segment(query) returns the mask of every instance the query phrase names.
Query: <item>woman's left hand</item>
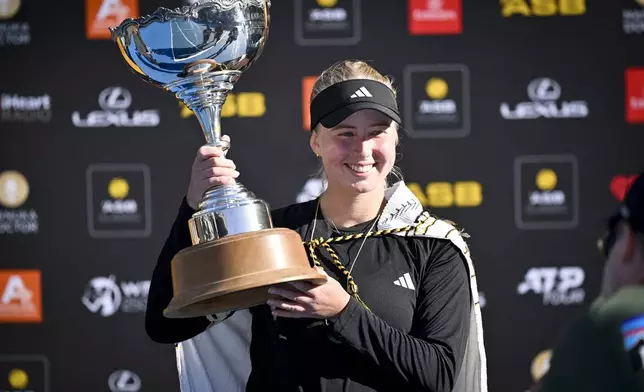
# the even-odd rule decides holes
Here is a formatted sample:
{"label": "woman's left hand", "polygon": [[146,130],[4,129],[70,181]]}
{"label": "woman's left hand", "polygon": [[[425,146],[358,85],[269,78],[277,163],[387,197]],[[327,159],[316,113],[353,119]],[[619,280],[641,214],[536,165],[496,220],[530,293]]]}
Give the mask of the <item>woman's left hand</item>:
{"label": "woman's left hand", "polygon": [[350,295],[346,292],[339,282],[327,275],[325,271],[319,267],[315,267],[317,271],[327,276],[327,282],[321,285],[315,285],[308,282],[292,282],[278,286],[274,286],[269,289],[269,293],[277,295],[282,298],[268,300],[267,303],[270,307],[274,316],[290,318],[305,318],[332,319],[338,316],[341,311],[345,308],[350,299]]}

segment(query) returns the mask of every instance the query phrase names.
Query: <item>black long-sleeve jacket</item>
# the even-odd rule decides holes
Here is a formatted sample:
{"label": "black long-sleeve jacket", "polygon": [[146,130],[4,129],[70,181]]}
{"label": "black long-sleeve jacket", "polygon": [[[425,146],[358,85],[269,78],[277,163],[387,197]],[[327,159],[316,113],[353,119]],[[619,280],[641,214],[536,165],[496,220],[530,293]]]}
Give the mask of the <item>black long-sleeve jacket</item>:
{"label": "black long-sleeve jacket", "polygon": [[[337,320],[326,325],[322,320],[273,318],[267,305],[252,307],[252,337],[250,350],[252,369],[246,391],[422,391],[451,392],[463,358],[468,333],[471,301],[467,267],[457,248],[449,240],[395,236],[367,238],[351,273],[359,287],[360,296],[370,309],[365,309],[359,302],[352,298]],[[175,343],[189,339],[204,331],[211,323],[204,317],[185,319],[168,319],[161,314],[173,296],[170,262],[178,251],[191,245],[187,222],[193,212],[184,199],[169,236],[161,252],[151,280],[146,317],[146,331],[152,340],[162,343]],[[305,241],[310,239],[317,200],[272,210],[274,226],[295,229]],[[353,262],[363,240],[332,244],[345,266]],[[337,235],[319,214],[315,227],[314,238]],[[326,272],[346,286],[344,276],[321,254]],[[359,232],[369,228],[372,222],[366,222],[344,232]]]}

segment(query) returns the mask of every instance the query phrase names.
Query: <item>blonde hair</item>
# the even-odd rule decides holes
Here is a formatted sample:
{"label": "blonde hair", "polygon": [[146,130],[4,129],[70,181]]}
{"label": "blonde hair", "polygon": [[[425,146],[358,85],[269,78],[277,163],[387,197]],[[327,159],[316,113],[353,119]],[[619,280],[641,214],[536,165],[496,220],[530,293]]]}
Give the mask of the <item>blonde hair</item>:
{"label": "blonde hair", "polygon": [[[327,88],[344,81],[355,79],[370,79],[381,83],[387,86],[393,93],[395,98],[398,95],[393,83],[393,78],[385,76],[364,61],[363,60],[342,60],[333,64],[323,71],[314,83],[310,97],[310,103],[321,92]],[[387,177],[387,186],[395,183],[390,180],[390,176],[396,177],[399,181],[403,179],[400,169],[394,165]],[[316,175],[326,181],[326,175],[322,164],[321,164]],[[320,124],[317,124],[313,130],[315,132],[319,131]],[[399,128],[399,124],[393,123],[397,132]]]}

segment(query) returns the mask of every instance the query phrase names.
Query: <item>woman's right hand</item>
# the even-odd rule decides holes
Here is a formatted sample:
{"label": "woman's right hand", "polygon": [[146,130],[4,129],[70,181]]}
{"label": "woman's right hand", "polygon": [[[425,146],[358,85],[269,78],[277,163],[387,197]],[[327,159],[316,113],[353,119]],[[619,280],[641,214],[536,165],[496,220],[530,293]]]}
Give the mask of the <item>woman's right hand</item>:
{"label": "woman's right hand", "polygon": [[[229,184],[233,184],[240,173],[235,170],[236,166],[232,160],[225,158],[225,154],[221,148],[208,145],[204,145],[198,151],[192,166],[191,178],[186,196],[187,203],[192,209],[196,210],[205,192],[210,188],[217,185]],[[226,135],[221,138],[229,142],[230,138]]]}

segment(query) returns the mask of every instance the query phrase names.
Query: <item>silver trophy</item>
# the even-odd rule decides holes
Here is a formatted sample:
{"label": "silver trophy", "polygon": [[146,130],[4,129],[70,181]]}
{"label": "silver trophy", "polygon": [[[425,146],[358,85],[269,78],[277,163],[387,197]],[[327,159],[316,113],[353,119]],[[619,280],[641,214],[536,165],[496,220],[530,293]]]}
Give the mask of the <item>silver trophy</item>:
{"label": "silver trophy", "polygon": [[[229,93],[244,71],[254,63],[262,52],[268,36],[270,0],[209,0],[175,9],[160,8],[146,17],[125,19],[117,28],[109,28],[113,38],[130,69],[146,81],[171,92],[196,115],[208,144],[227,150],[231,147],[221,136],[221,110]],[[188,222],[193,246],[179,252],[172,261],[174,297],[165,311],[167,317],[176,318],[201,316],[247,308],[263,303],[272,296],[267,293],[268,286],[298,279],[322,284],[326,279],[311,267],[299,234],[292,230],[273,227],[268,205],[238,182],[231,185],[216,186],[206,192],[196,212]]]}

